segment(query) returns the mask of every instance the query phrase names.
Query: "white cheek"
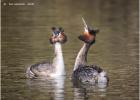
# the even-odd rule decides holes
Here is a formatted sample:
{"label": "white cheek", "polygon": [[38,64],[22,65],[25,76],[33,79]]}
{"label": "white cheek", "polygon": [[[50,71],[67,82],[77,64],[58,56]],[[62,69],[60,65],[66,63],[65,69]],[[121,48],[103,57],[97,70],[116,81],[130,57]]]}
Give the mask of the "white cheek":
{"label": "white cheek", "polygon": [[85,32],[89,33],[88,32],[88,30],[85,26],[84,30],[85,28]]}

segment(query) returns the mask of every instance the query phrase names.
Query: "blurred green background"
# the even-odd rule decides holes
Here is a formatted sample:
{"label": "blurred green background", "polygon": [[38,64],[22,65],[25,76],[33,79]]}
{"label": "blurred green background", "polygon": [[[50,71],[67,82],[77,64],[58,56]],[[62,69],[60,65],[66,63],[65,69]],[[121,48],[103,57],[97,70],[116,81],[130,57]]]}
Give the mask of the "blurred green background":
{"label": "blurred green background", "polygon": [[[88,25],[92,27],[100,29],[100,31],[97,35],[96,42],[91,48],[88,55],[88,64],[96,64],[102,67],[107,72],[110,79],[109,85],[105,91],[94,90],[90,91],[86,91],[87,99],[79,98],[78,100],[133,100],[138,100],[138,77],[139,61],[138,57],[139,53],[138,49],[139,49],[138,13],[138,12],[138,0],[43,0],[1,0],[1,26],[2,24],[1,31],[1,51],[2,55],[1,68],[2,84],[1,82],[2,94],[2,100],[55,100],[54,93],[55,89],[49,89],[50,85],[44,85],[44,91],[40,88],[35,87],[31,88],[27,83],[28,80],[25,77],[26,68],[31,64],[46,60],[51,62],[54,56],[53,47],[49,42],[49,39],[51,35],[51,26],[61,26],[64,28],[65,32],[68,37],[68,42],[63,45],[63,49],[65,64],[67,75],[65,79],[64,90],[62,99],[58,98],[56,99],[61,100],[76,100],[74,94],[72,84],[69,78],[72,72],[76,56],[83,43],[76,37],[83,33],[83,25],[81,17],[84,17]],[[9,3],[33,3],[33,5],[9,5]],[[81,94],[81,98],[86,95]]]}

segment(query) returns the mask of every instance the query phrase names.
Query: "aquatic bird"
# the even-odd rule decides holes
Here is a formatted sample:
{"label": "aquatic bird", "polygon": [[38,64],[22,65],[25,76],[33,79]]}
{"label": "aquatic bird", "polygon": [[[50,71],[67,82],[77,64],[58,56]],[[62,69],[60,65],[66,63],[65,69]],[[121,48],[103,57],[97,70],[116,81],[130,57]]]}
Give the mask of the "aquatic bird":
{"label": "aquatic bird", "polygon": [[61,28],[52,27],[52,35],[50,39],[49,39],[51,44],[54,46],[54,50],[55,56],[52,63],[46,62],[47,61],[39,63],[32,65],[27,68],[26,75],[27,78],[31,78],[46,77],[52,77],[60,75],[65,75],[65,70],[64,65],[63,54],[61,44],[65,43],[67,41],[67,37],[64,33],[64,29],[60,27]]}
{"label": "aquatic bird", "polygon": [[[84,34],[79,36],[79,39],[84,42],[84,43],[78,54],[76,58],[74,67],[72,75],[72,79],[73,81],[77,81],[81,83],[81,82],[84,83],[94,84],[97,83],[108,83],[109,80],[108,79],[107,73],[101,68],[99,66],[95,65],[87,65],[87,54],[89,50],[89,49],[95,42],[96,37],[96,33],[100,31],[98,29],[94,30],[96,29],[90,29],[92,28],[88,27],[84,19],[85,18],[82,18],[84,25]],[[76,83],[77,85],[77,82]]]}

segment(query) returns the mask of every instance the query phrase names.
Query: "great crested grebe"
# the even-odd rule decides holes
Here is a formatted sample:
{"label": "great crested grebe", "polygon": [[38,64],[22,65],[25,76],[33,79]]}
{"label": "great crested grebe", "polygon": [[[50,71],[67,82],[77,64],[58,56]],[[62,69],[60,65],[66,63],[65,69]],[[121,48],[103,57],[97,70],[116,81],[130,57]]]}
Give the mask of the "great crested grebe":
{"label": "great crested grebe", "polygon": [[92,84],[99,83],[108,83],[108,78],[106,72],[98,66],[94,65],[87,65],[87,55],[88,51],[91,46],[91,45],[95,43],[95,41],[96,33],[100,30],[95,30],[88,27],[84,19],[82,17],[82,19],[84,23],[84,34],[79,36],[79,39],[83,41],[84,41],[84,45],[83,46],[80,50],[76,58],[76,59],[72,75],[72,80],[75,81],[75,80],[84,83],[88,83]]}
{"label": "great crested grebe", "polygon": [[54,45],[54,48],[55,56],[51,65],[51,63],[44,62],[35,64],[28,67],[26,73],[26,77],[28,78],[33,78],[50,76],[51,77],[61,75],[65,75],[65,72],[64,63],[62,49],[61,44],[66,42],[67,41],[67,37],[64,33],[64,30],[61,28],[57,28],[53,27],[52,29],[52,33],[53,33],[50,39],[50,43]]}

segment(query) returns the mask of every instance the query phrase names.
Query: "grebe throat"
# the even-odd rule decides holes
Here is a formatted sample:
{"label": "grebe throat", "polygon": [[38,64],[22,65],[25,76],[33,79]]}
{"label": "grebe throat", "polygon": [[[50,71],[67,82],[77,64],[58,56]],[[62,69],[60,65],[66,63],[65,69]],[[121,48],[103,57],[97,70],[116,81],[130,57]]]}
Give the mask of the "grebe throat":
{"label": "grebe throat", "polygon": [[65,72],[64,63],[62,50],[61,43],[57,42],[54,44],[55,52],[55,58],[53,60],[53,64],[52,64],[54,68],[54,73],[50,76],[52,76],[55,75],[53,76],[58,75],[65,75]]}
{"label": "grebe throat", "polygon": [[76,59],[73,71],[75,71],[79,66],[80,65],[87,65],[87,54],[90,47],[90,44],[84,43],[83,47],[81,48],[76,58]]}

